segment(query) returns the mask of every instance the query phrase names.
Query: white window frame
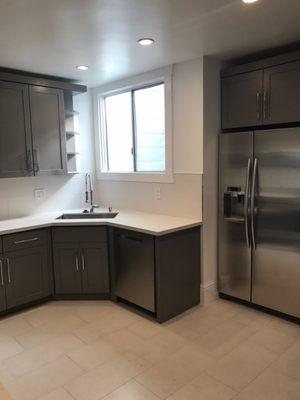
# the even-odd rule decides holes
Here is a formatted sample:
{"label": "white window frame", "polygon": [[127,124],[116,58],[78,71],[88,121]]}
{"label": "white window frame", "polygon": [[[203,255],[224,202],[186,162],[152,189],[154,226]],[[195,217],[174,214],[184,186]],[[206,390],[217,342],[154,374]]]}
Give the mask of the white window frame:
{"label": "white window frame", "polygon": [[[173,154],[172,123],[173,119],[172,114],[172,66],[170,66],[115,82],[93,89],[95,137],[96,178],[100,180],[123,181],[172,183],[174,183],[173,168]],[[145,87],[160,83],[164,83],[165,97],[165,171],[161,172],[102,172],[107,164],[106,139],[105,114],[105,98],[107,96]]]}

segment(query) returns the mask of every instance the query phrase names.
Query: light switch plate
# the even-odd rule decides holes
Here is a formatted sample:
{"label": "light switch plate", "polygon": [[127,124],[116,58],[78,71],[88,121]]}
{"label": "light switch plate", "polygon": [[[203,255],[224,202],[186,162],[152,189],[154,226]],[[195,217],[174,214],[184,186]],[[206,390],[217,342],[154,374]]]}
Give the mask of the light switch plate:
{"label": "light switch plate", "polygon": [[45,199],[46,198],[45,189],[35,189],[34,192],[34,197],[36,201],[40,201]]}
{"label": "light switch plate", "polygon": [[161,192],[161,188],[157,187],[155,190],[155,196],[156,200],[161,200],[162,194]]}

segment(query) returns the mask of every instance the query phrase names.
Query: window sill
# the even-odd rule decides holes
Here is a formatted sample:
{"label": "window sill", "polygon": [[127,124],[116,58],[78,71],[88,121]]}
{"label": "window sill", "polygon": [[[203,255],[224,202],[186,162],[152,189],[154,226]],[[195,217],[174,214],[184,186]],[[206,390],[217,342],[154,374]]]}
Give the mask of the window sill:
{"label": "window sill", "polygon": [[139,182],[152,183],[150,182],[157,183],[174,183],[174,178],[172,173],[165,172],[163,173],[146,173],[142,172],[124,173],[99,172],[98,172],[97,175],[97,179],[100,180],[126,182]]}

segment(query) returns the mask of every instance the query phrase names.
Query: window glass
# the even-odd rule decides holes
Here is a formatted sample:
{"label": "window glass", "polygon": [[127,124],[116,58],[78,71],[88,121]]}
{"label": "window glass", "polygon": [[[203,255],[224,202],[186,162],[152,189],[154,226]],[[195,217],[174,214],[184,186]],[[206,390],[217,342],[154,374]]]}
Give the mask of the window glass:
{"label": "window glass", "polygon": [[133,154],[133,137],[132,132],[133,128],[132,123],[131,92],[127,92],[121,94],[110,96],[105,98],[106,124],[107,146],[107,170],[110,172],[132,172],[134,169]]}
{"label": "window glass", "polygon": [[164,84],[158,84],[146,88],[138,89],[115,95],[105,97],[105,104],[106,148],[102,149],[103,158],[104,158],[105,171],[118,173],[135,172],[160,172],[165,171],[165,107]]}
{"label": "window glass", "polygon": [[136,171],[150,172],[165,171],[165,109],[164,88],[164,84],[158,85],[134,91],[135,116],[136,130]]}

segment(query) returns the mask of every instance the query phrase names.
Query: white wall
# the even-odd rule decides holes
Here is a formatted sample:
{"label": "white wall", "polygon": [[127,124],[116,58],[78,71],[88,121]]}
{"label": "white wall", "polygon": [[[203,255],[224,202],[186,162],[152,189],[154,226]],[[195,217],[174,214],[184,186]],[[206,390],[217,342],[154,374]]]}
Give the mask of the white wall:
{"label": "white wall", "polygon": [[[81,207],[84,201],[84,174],[64,176],[35,177],[21,178],[0,179],[0,219],[5,219],[29,215],[35,213],[60,210]],[[80,112],[79,116],[81,149],[80,162],[82,172],[94,170],[93,145],[94,145],[93,132],[91,128],[91,97],[89,93],[79,95],[74,98],[74,108]],[[46,192],[46,198],[42,201],[35,201],[34,196],[34,188],[44,188]]]}
{"label": "white wall", "polygon": [[[173,72],[173,147],[174,182],[170,184],[147,183],[133,182],[98,181],[98,194],[101,205],[110,205],[117,208],[121,207],[136,210],[188,217],[202,218],[202,187],[203,153],[202,149],[203,135],[203,120],[202,116],[203,104],[203,63],[202,58],[174,65]],[[161,188],[161,200],[155,200],[155,188]]]}
{"label": "white wall", "polygon": [[[178,64],[173,67],[173,144],[174,184],[163,184],[128,182],[118,182],[98,181],[98,193],[103,205],[112,205],[117,208],[123,207],[152,212],[189,217],[201,218],[203,209],[201,278],[201,303],[207,303],[217,298],[217,207],[218,185],[218,135],[220,131],[220,73],[221,65],[219,61],[209,57],[204,58]],[[155,200],[155,190],[159,186],[162,191],[162,201]],[[203,186],[203,204],[202,201],[202,184]]]}
{"label": "white wall", "polygon": [[204,131],[203,140],[204,155],[203,162],[204,171],[203,180],[203,216],[202,239],[202,290],[203,296],[206,302],[216,298],[217,292],[217,222],[218,200],[218,135],[221,129],[220,110],[220,73],[221,65],[219,61],[209,57],[204,57],[203,76],[203,90],[204,94],[203,109],[203,113],[204,117],[203,122]]}
{"label": "white wall", "polygon": [[174,173],[183,174],[203,174],[203,58],[174,65],[173,71],[173,109],[174,165]]}

